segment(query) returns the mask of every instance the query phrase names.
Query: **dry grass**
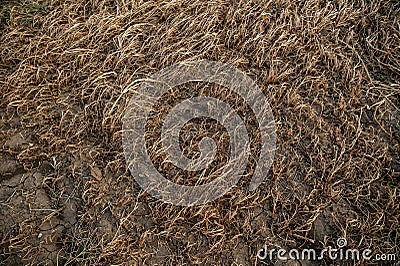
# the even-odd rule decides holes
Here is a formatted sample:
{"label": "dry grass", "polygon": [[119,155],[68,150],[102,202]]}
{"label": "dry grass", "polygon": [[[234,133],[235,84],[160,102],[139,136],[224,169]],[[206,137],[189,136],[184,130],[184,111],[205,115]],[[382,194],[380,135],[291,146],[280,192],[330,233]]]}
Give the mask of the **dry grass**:
{"label": "dry grass", "polygon": [[[263,265],[255,256],[264,244],[323,249],[340,237],[346,237],[351,248],[370,248],[379,253],[395,253],[399,259],[400,137],[400,3],[396,1],[305,0],[241,1],[83,1],[3,1],[0,5],[0,120],[2,150],[0,156],[0,264],[46,264],[91,265],[116,264],[139,265]],[[267,179],[253,195],[243,186],[238,186],[216,201],[200,207],[182,208],[159,202],[142,191],[127,170],[121,146],[121,121],[131,93],[142,79],[162,68],[184,60],[206,59],[229,63],[250,75],[270,100],[277,127],[277,153]]]}

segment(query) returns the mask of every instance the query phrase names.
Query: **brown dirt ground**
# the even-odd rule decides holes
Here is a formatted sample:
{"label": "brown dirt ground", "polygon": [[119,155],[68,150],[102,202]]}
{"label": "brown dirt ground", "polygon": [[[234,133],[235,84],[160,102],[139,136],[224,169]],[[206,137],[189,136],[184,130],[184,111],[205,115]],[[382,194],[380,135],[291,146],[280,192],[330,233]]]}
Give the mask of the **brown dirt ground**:
{"label": "brown dirt ground", "polygon": [[[266,244],[288,247],[321,249],[334,244],[337,238],[346,237],[349,248],[372,249],[376,253],[394,253],[400,258],[399,230],[400,162],[400,3],[396,1],[305,0],[239,1],[185,1],[87,0],[11,1],[0,2],[0,265],[111,265],[271,265],[275,262],[257,260],[257,251]],[[277,127],[277,149],[274,162],[265,182],[252,194],[242,183],[218,200],[200,207],[178,207],[158,201],[141,190],[127,169],[121,145],[121,119],[132,91],[125,89],[128,85],[178,61],[206,59],[229,63],[250,75],[270,100]],[[302,265],[330,265],[336,263],[326,260],[319,263],[302,262]],[[361,261],[348,264],[372,264]]]}

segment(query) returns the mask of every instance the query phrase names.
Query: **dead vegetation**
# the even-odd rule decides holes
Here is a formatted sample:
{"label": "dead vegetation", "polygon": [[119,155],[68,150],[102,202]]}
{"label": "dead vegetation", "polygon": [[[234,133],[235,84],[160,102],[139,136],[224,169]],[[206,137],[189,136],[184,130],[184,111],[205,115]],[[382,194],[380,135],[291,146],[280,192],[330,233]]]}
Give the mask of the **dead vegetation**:
{"label": "dead vegetation", "polygon": [[[264,244],[321,249],[334,243],[338,237],[345,237],[350,248],[370,248],[377,253],[394,253],[400,258],[399,242],[400,124],[400,3],[396,1],[361,0],[229,1],[83,1],[3,1],[0,5],[0,129],[2,150],[0,156],[0,265],[35,264],[97,265],[110,264],[147,265],[260,265],[273,263],[258,261],[256,253]],[[182,208],[159,202],[142,191],[127,170],[121,144],[121,121],[132,91],[125,88],[162,68],[184,60],[206,59],[229,63],[250,75],[270,100],[277,127],[277,149],[274,162],[266,180],[253,195],[243,186],[238,186],[216,201],[200,207]]]}

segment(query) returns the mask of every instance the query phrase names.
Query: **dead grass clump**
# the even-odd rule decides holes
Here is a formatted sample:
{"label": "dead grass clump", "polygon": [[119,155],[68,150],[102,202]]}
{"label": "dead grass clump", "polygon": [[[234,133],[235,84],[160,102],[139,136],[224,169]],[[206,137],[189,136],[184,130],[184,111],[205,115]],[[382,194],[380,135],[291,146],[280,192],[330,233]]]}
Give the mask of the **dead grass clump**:
{"label": "dead grass clump", "polygon": [[[400,97],[400,5],[398,1],[325,1],[319,0],[233,1],[66,1],[52,0],[47,2],[7,1],[0,6],[0,121],[2,149],[0,155],[0,264],[67,264],[190,265],[263,264],[257,258],[257,252],[264,244],[321,249],[334,243],[338,237],[345,237],[350,248],[369,248],[378,253],[393,253],[400,257],[399,247]],[[267,178],[254,194],[248,192],[245,185],[239,185],[217,201],[198,207],[182,208],[156,201],[141,190],[127,170],[121,146],[121,123],[128,100],[142,79],[162,68],[182,61],[204,59],[229,63],[250,75],[269,99],[277,127],[277,149],[275,159]]]}

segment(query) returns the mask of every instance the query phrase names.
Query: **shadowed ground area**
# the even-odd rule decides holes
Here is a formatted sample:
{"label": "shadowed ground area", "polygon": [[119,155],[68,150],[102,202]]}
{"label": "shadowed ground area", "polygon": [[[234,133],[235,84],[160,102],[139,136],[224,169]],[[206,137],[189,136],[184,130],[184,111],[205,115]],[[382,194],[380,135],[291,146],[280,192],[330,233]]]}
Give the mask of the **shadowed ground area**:
{"label": "shadowed ground area", "polygon": [[[351,0],[191,1],[86,0],[6,1],[0,4],[0,265],[312,265],[366,265],[383,263],[370,261],[333,261],[326,257],[321,261],[280,261],[257,258],[257,252],[266,245],[271,247],[323,249],[335,245],[338,238],[346,238],[348,249],[372,249],[375,254],[394,254],[400,259],[399,201],[400,191],[400,7],[399,1]],[[167,66],[186,60],[204,59],[227,63],[241,70],[254,80],[269,100],[275,119],[277,134],[275,159],[266,179],[254,193],[248,192],[246,184],[254,169],[254,158],[250,158],[245,174],[241,181],[224,196],[203,206],[179,207],[156,200],[141,189],[128,170],[122,148],[122,119],[130,98],[143,79]],[[170,91],[154,108],[154,115],[146,126],[148,147],[154,163],[162,173],[175,182],[189,185],[197,182],[199,176],[189,176],[165,162],[157,140],[165,113],[180,99],[204,93],[234,104],[244,118],[250,137],[254,137],[253,152],[257,156],[257,124],[241,102],[223,88],[190,84]],[[226,132],[214,121],[201,119],[185,125],[180,136],[183,151],[189,156],[196,156],[199,141],[205,136],[215,139],[218,147],[217,159],[208,171],[215,171],[228,160]]]}

